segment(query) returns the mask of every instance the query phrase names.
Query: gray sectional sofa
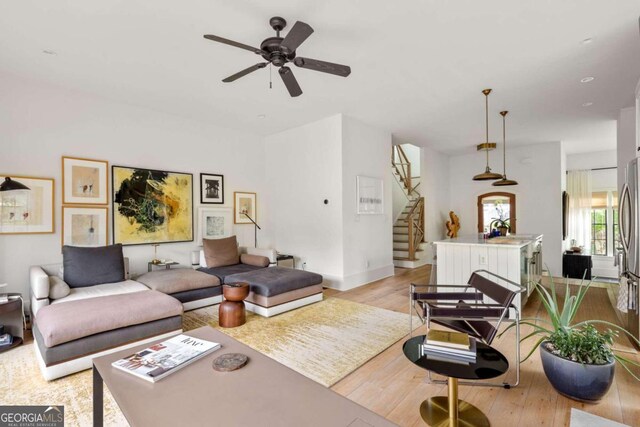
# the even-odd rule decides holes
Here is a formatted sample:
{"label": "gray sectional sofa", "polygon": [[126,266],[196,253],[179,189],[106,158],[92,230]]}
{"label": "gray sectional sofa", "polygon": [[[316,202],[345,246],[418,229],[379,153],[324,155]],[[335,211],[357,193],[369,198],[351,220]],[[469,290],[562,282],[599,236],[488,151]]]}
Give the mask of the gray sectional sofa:
{"label": "gray sectional sofa", "polygon": [[247,309],[267,317],[322,300],[322,276],[313,273],[270,266],[270,258],[256,254],[265,252],[240,248],[237,258],[246,262],[219,267],[207,267],[206,263],[197,271],[190,269],[178,269],[162,270],[146,273],[131,280],[126,259],[119,244],[100,248],[77,248],[65,246],[63,250],[64,263],[60,264],[30,267],[32,329],[35,341],[34,346],[40,369],[45,379],[50,380],[90,368],[92,358],[181,333],[183,311],[216,304],[222,301],[222,284],[242,281],[250,284],[251,291],[246,303]]}

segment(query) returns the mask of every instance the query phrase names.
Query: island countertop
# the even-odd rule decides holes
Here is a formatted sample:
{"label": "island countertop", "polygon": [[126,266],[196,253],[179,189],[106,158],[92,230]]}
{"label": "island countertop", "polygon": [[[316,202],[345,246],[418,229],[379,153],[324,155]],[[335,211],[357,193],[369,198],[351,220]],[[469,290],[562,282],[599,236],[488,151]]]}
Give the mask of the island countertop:
{"label": "island countertop", "polygon": [[452,239],[446,239],[434,242],[434,244],[459,245],[466,245],[493,246],[521,248],[542,237],[542,234],[516,234],[514,235],[495,237],[489,239],[485,239],[475,235],[460,236]]}

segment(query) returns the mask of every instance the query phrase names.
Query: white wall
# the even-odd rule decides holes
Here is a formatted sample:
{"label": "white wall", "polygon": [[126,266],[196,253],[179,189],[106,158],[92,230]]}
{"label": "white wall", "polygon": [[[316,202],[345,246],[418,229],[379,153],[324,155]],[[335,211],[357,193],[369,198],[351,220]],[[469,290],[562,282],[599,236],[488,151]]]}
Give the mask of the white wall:
{"label": "white wall", "polygon": [[[197,206],[199,202],[199,172],[224,174],[225,180],[225,206],[233,207],[233,191],[254,191],[258,193],[258,218],[264,225],[268,208],[265,196],[264,150],[261,138],[247,133],[222,128],[150,110],[28,81],[7,78],[0,80],[0,133],[2,140],[1,174],[51,177],[55,178],[55,234],[41,235],[0,235],[0,282],[8,282],[8,292],[20,292],[28,296],[28,267],[32,265],[61,262],[61,155],[92,158],[110,161],[110,165],[136,166],[194,173],[194,227],[197,227]],[[195,242],[166,244],[160,246],[158,254],[160,258],[170,258],[190,267],[190,252],[197,247]],[[152,259],[154,249],[149,245],[124,247],[124,252],[131,260],[131,268],[134,273],[146,272],[148,260]],[[234,228],[241,244],[253,245],[253,226],[239,225]],[[269,245],[269,228],[263,227],[264,231],[259,234],[259,246]]]}
{"label": "white wall", "polygon": [[[326,286],[344,290],[393,274],[392,260],[391,193],[391,176],[389,160],[391,145],[391,134],[370,127],[351,118],[338,115],[266,137],[267,180],[270,187],[271,224],[274,231],[274,244],[279,251],[294,254],[306,269],[323,274]],[[384,178],[384,215],[356,215],[356,175]],[[322,204],[325,198],[329,204]]]}
{"label": "white wall", "polygon": [[[330,276],[341,277],[343,273],[342,204],[342,115],[336,115],[319,121],[266,137],[266,174],[270,189],[269,194],[271,210],[270,214],[274,243],[278,251],[296,256],[298,264],[306,263],[305,269]],[[322,202],[328,199],[328,205]]]}
{"label": "white wall", "polygon": [[[393,182],[389,161],[391,150],[391,134],[369,126],[352,118],[344,116],[343,121],[342,160],[343,200],[343,233],[344,265],[342,289],[346,289],[381,278],[393,275],[392,208],[392,185],[398,185]],[[358,175],[384,179],[384,215],[357,215],[356,179]]]}
{"label": "white wall", "polygon": [[402,144],[402,148],[408,159],[411,164],[412,172],[412,177],[419,177],[421,172],[421,164],[422,160],[421,148],[412,144],[406,143]]}
{"label": "white wall", "polygon": [[[485,158],[479,153],[451,156],[449,160],[450,198],[450,206],[459,216],[461,224],[461,235],[477,234],[477,196],[491,191],[504,191],[516,194],[517,234],[544,233],[543,261],[554,276],[561,276],[562,256],[561,202],[562,160],[560,141],[510,148],[507,152],[507,172],[509,178],[518,181],[519,185],[507,187],[493,187],[490,182],[472,181],[473,175],[482,172],[485,167]],[[491,156],[491,165],[498,171],[496,151]]]}
{"label": "white wall", "polygon": [[[448,219],[448,213],[450,210],[450,188],[449,165],[449,156],[428,147],[422,148],[421,174],[422,178],[421,189],[421,193],[425,198],[425,231],[426,235],[425,240],[431,242],[443,239],[446,235],[445,230],[445,223]],[[432,245],[427,245],[426,250],[425,258],[431,263],[435,254]]]}

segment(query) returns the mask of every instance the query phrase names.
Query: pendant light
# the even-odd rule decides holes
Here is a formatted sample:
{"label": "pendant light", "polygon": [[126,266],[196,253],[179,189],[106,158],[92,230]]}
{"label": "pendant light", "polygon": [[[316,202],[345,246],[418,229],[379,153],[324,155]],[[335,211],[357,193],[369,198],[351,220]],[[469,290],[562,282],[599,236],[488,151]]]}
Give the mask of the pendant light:
{"label": "pendant light", "polygon": [[500,114],[503,120],[503,174],[500,180],[496,181],[491,185],[496,186],[509,186],[518,185],[518,182],[513,180],[507,179],[506,172],[506,124],[505,124],[508,111],[501,111]]}
{"label": "pendant light", "polygon": [[485,96],[486,129],[486,143],[478,145],[477,149],[486,151],[486,167],[485,172],[474,176],[473,180],[479,181],[490,180],[500,180],[503,176],[499,174],[491,172],[489,165],[489,151],[495,148],[495,143],[489,143],[489,132],[488,127],[489,123],[488,112],[488,97],[492,90],[490,89],[486,89],[482,91]]}

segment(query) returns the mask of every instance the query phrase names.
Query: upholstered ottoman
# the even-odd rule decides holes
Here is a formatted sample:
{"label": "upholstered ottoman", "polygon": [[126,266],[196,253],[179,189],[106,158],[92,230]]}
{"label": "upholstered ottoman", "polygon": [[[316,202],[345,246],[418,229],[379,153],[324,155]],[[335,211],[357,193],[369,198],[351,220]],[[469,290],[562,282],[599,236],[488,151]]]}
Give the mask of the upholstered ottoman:
{"label": "upholstered ottoman", "polygon": [[225,277],[225,283],[247,282],[250,286],[250,294],[245,300],[247,309],[263,316],[268,317],[319,301],[323,299],[322,276],[315,273],[287,268],[272,267],[235,274]]}
{"label": "upholstered ottoman", "polygon": [[183,307],[179,301],[165,294],[150,290],[75,300],[42,307],[39,311],[33,329],[33,333],[36,343],[36,354],[44,377],[48,380],[56,378],[91,367],[91,358],[136,345],[167,337],[182,331],[182,319]]}
{"label": "upholstered ottoman", "polygon": [[190,310],[201,307],[218,303],[222,301],[222,293],[221,284],[219,278],[215,276],[190,269],[165,269],[146,273],[134,279],[155,291],[161,292],[177,299],[182,303],[185,310]]}

